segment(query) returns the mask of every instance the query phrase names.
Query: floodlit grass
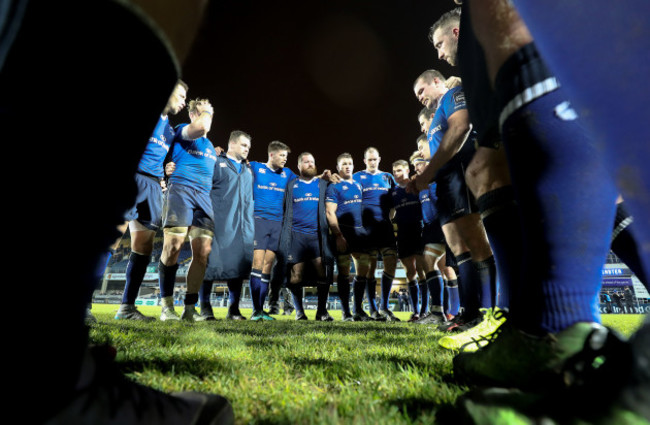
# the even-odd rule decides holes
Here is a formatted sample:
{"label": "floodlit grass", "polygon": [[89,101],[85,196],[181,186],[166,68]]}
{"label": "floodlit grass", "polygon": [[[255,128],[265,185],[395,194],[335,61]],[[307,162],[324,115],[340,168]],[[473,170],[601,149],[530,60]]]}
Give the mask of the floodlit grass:
{"label": "floodlit grass", "polygon": [[[441,348],[436,342],[443,335],[428,326],[407,323],[341,322],[339,312],[331,312],[337,321],[328,323],[295,321],[292,316],[277,316],[275,322],[225,321],[225,309],[215,309],[216,322],[183,323],[119,321],[112,319],[118,306],[95,304],[92,310],[100,323],[91,328],[90,336],[93,343],[109,343],[118,349],[117,362],[122,371],[137,382],[168,392],[190,390],[225,395],[233,404],[238,424],[404,424],[435,423],[437,408],[454,402],[467,388],[455,384],[451,376],[453,353]],[[629,336],[640,324],[643,316],[611,315],[602,317],[604,323]],[[144,314],[159,317],[161,307],[138,307]],[[405,321],[410,313],[395,313]],[[307,311],[309,318],[313,319],[315,312]],[[250,316],[250,311],[243,310],[244,315]]]}

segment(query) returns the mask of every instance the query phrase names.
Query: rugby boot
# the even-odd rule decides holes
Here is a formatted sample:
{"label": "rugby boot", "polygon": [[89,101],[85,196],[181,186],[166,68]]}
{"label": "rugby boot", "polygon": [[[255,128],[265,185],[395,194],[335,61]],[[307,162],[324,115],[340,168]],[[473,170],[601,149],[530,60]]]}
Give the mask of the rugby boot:
{"label": "rugby boot", "polygon": [[248,320],[243,316],[239,310],[240,309],[235,310],[231,310],[229,307],[226,317],[226,320],[236,320],[234,321]]}
{"label": "rugby boot", "polygon": [[261,317],[263,321],[272,321],[276,320],[274,317],[270,316],[270,314],[264,311],[261,312]]}
{"label": "rugby boot", "polygon": [[485,344],[478,338],[468,344],[481,346],[477,351],[465,350],[454,357],[453,362],[454,377],[461,382],[473,385],[511,387],[523,389],[535,389],[551,387],[561,384],[565,380],[562,371],[567,360],[582,350],[587,339],[607,334],[606,328],[594,322],[579,322],[556,334],[532,335],[519,330],[507,321],[490,335],[482,338]]}
{"label": "rugby boot", "polygon": [[371,321],[372,319],[364,312],[366,311],[362,311],[358,313],[354,313],[353,318],[354,321]]}
{"label": "rugby boot", "polygon": [[301,321],[304,320],[304,321],[308,320],[308,318],[304,312],[296,312],[296,315],[295,320]]}
{"label": "rugby boot", "polygon": [[393,321],[397,322],[402,321],[398,318],[397,318],[391,310],[386,310],[380,309],[379,312],[379,314],[385,317],[387,321]]}
{"label": "rugby boot", "polygon": [[327,322],[334,321],[334,318],[326,311],[324,312],[317,312],[315,319],[317,321],[322,321]]}
{"label": "rugby boot", "polygon": [[185,305],[181,316],[181,320],[186,321],[193,322],[198,321],[200,316],[196,310],[195,306],[193,305]]}
{"label": "rugby boot", "polygon": [[343,322],[353,322],[354,320],[354,316],[351,314],[343,314],[342,319]]}
{"label": "rugby boot", "polygon": [[429,312],[429,313],[415,322],[415,323],[419,324],[423,324],[442,325],[447,322],[446,317],[441,313]]}
{"label": "rugby boot", "polygon": [[464,331],[443,337],[438,341],[441,346],[447,349],[465,351],[475,351],[482,346],[486,345],[489,341],[487,338],[495,332],[506,320],[506,313],[499,309],[495,314],[493,309],[481,309],[482,315],[482,319],[477,325],[469,327]]}
{"label": "rugby boot", "polygon": [[419,314],[415,313],[413,313],[408,320],[408,322],[415,322],[420,319],[420,318]]}
{"label": "rugby boot", "polygon": [[371,312],[370,319],[374,321],[379,321],[383,322],[387,321],[387,317],[383,315],[377,311]]}
{"label": "rugby boot", "polygon": [[146,316],[139,311],[135,305],[131,304],[121,304],[114,318],[118,320],[125,320],[148,321],[155,321],[155,318]]}
{"label": "rugby boot", "polygon": [[160,319],[162,321],[180,321],[181,319],[177,312],[175,310],[173,306],[163,306],[162,309]]}
{"label": "rugby boot", "polygon": [[216,321],[216,316],[215,318],[213,310],[211,304],[206,302],[207,303],[201,303],[200,312],[199,316],[195,319],[198,321]]}

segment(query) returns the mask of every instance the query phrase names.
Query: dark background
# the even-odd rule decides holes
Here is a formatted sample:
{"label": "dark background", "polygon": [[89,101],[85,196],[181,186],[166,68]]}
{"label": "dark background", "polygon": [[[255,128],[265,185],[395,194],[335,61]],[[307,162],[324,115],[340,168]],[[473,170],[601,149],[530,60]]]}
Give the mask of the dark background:
{"label": "dark background", "polygon": [[[452,0],[427,1],[421,0],[283,1],[230,0],[212,1],[194,47],[184,67],[183,78],[189,85],[188,98],[208,98],[215,107],[215,117],[209,137],[215,145],[226,147],[229,132],[236,129],[248,132],[253,138],[249,159],[263,162],[267,160],[266,147],[271,140],[281,140],[293,149],[287,165],[296,172],[297,155],[305,150],[313,153],[319,169],[335,169],[335,157],[342,152],[350,152],[355,159],[355,170],[363,169],[362,154],[367,146],[377,146],[382,157],[381,170],[390,171],[393,160],[407,159],[416,148],[415,139],[420,135],[417,115],[421,107],[412,90],[414,80],[425,69],[436,68],[448,76],[454,73],[447,64],[438,60],[435,50],[428,39],[429,28],[442,13],[455,7]],[[172,122],[187,121],[187,112],[181,112]]]}

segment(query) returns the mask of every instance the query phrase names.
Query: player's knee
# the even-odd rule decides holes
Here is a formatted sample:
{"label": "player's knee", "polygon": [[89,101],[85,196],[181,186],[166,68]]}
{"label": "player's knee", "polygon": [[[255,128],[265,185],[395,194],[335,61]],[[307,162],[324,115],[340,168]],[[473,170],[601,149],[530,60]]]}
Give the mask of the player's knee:
{"label": "player's knee", "polygon": [[196,239],[207,239],[211,241],[214,235],[214,233],[210,230],[196,227],[192,227],[189,232],[189,237],[191,242],[192,241]]}

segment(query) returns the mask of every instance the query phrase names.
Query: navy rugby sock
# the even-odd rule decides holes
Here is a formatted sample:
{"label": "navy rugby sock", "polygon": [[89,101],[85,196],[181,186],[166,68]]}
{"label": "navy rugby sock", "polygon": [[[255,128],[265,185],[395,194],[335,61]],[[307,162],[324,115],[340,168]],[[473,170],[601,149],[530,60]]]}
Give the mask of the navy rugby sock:
{"label": "navy rugby sock", "polygon": [[317,282],[317,311],[319,314],[327,312],[327,306],[329,295],[330,285],[326,283],[322,282]]}
{"label": "navy rugby sock", "polygon": [[139,291],[141,285],[146,273],[147,267],[150,262],[150,256],[131,252],[126,270],[126,282],[122,300],[122,304],[135,304]]}
{"label": "navy rugby sock", "polygon": [[239,303],[241,296],[243,283],[243,279],[231,279],[227,281],[227,285],[229,292],[229,311],[232,313],[239,313]]}
{"label": "navy rugby sock", "polygon": [[249,279],[251,295],[253,306],[253,311],[257,312],[263,310],[259,303],[260,299],[261,289],[261,278],[262,274],[260,269],[252,269],[250,275],[250,281]]}
{"label": "navy rugby sock", "polygon": [[520,212],[519,207],[515,199],[513,186],[509,185],[488,192],[477,199],[477,203],[496,263],[498,284],[494,293],[496,306],[503,309],[508,309],[511,285],[521,284],[522,274],[522,246],[523,242]]}
{"label": "navy rugby sock", "polygon": [[369,306],[369,310],[371,314],[377,311],[376,300],[376,288],[377,284],[376,279],[372,278],[371,279],[367,279],[366,284],[366,293],[368,300]]}
{"label": "navy rugby sock", "polygon": [[363,314],[363,299],[365,291],[366,282],[366,278],[361,277],[356,275],[354,279],[353,291],[354,313],[357,314]]}
{"label": "navy rugby sock", "polygon": [[419,308],[419,301],[418,299],[419,295],[419,291],[417,279],[412,281],[408,282],[408,288],[412,309],[412,310],[414,314],[418,314]]}
{"label": "navy rugby sock", "polygon": [[419,313],[421,317],[428,312],[430,298],[428,286],[425,281],[424,283],[419,283],[418,288],[419,286],[420,309]]}
{"label": "navy rugby sock", "polygon": [[394,277],[384,272],[382,275],[380,286],[381,290],[381,308],[384,310],[389,310],[388,306],[390,294],[392,287]]}
{"label": "navy rugby sock", "polygon": [[174,289],[176,277],[176,273],[178,269],[179,265],[175,264],[171,266],[166,266],[160,261],[158,266],[159,278],[159,285],[161,297],[164,298],[169,297],[174,295]]}
{"label": "navy rugby sock", "polygon": [[458,281],[457,279],[447,281],[446,291],[448,298],[448,302],[446,312],[454,316],[458,315],[461,306],[460,302]]}
{"label": "navy rugby sock", "polygon": [[496,266],[494,256],[490,256],[489,258],[481,261],[472,261],[473,266],[475,267],[479,278],[480,286],[480,308],[490,308],[494,307],[494,297],[496,293],[496,286],[497,282],[496,275]]}
{"label": "navy rugby sock", "polygon": [[337,284],[338,292],[341,303],[341,309],[345,317],[351,315],[350,308],[350,287],[349,276],[339,274],[337,277]]}
{"label": "navy rugby sock", "polygon": [[304,314],[303,300],[302,293],[302,285],[298,284],[289,284],[288,287],[291,292],[294,302],[294,308],[296,312],[296,315],[300,314]]}
{"label": "navy rugby sock", "polygon": [[571,108],[568,98],[531,43],[523,47],[504,63],[497,76],[495,86],[502,114],[502,132],[516,198],[520,207],[523,224],[523,280],[513,289],[510,304],[510,318],[513,324],[530,333],[557,333],[578,322],[599,322],[598,295],[602,280],[602,266],[610,248],[617,190],[605,166],[600,149],[590,138],[575,110]]}
{"label": "navy rugby sock", "polygon": [[441,272],[438,270],[434,270],[427,273],[426,276],[426,285],[428,288],[429,297],[432,311],[438,313],[443,311],[444,300],[445,296],[444,283]]}
{"label": "navy rugby sock", "polygon": [[261,311],[263,310],[266,299],[268,295],[269,291],[270,274],[261,274],[260,283],[259,295],[259,299],[258,303]]}
{"label": "navy rugby sock", "polygon": [[476,317],[479,313],[480,304],[481,282],[477,269],[474,265],[471,259],[471,253],[468,251],[457,256],[456,257],[461,284],[459,288],[459,295],[462,300],[465,313],[470,317]]}
{"label": "navy rugby sock", "polygon": [[204,280],[199,290],[199,297],[200,305],[203,305],[203,303],[210,303],[210,296],[212,292],[213,284],[212,280]]}
{"label": "navy rugby sock", "polygon": [[198,293],[186,293],[184,300],[184,305],[187,306],[194,305],[198,303],[199,297]]}

